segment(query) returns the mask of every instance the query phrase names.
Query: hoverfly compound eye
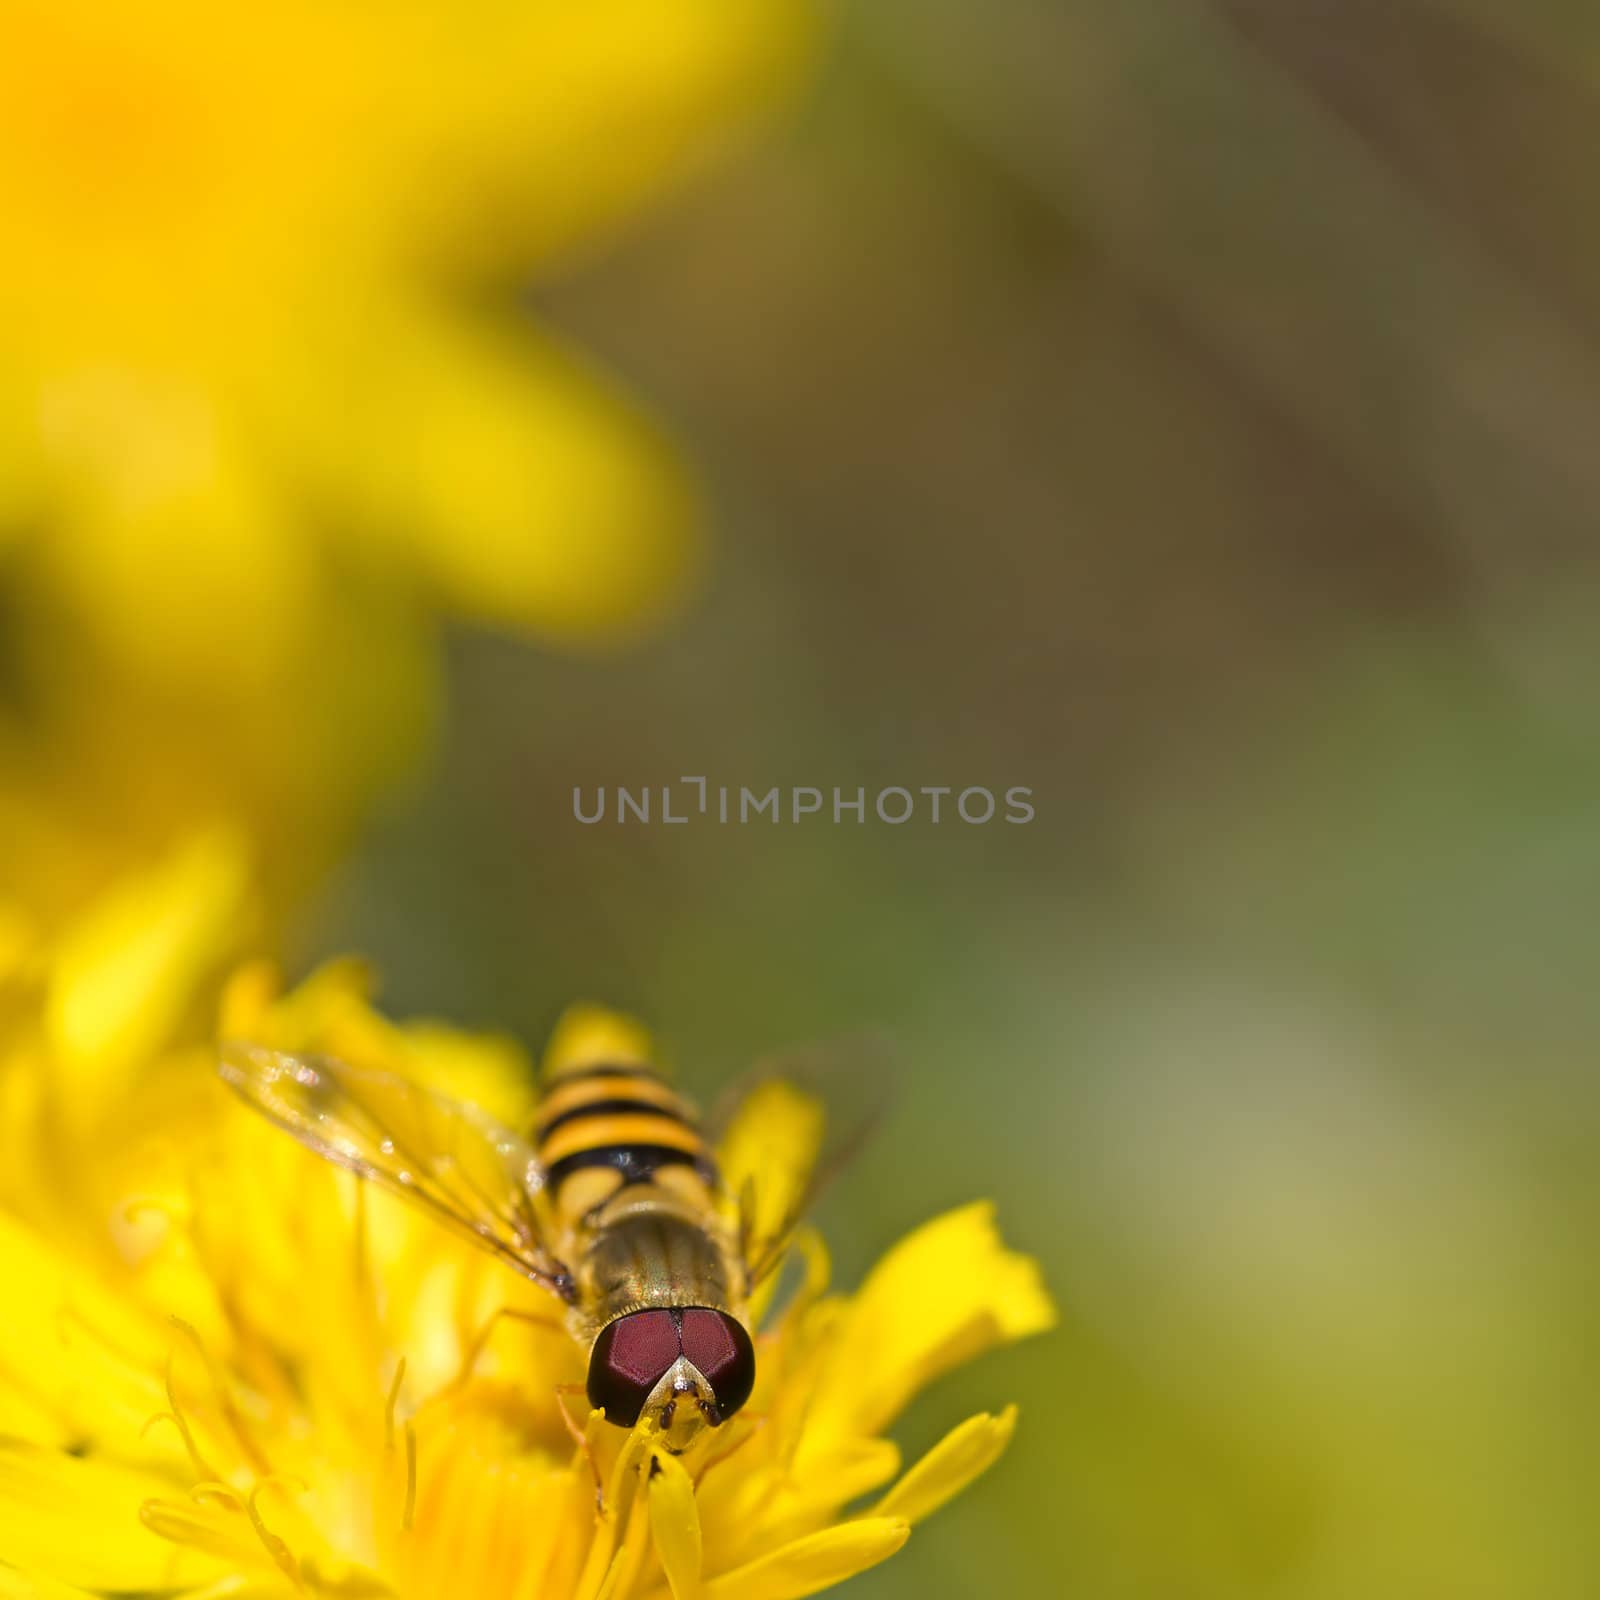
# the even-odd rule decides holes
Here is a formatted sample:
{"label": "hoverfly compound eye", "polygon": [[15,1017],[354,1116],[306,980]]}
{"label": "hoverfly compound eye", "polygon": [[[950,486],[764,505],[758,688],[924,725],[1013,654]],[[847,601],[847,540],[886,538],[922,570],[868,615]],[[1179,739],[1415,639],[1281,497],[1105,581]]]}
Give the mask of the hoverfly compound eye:
{"label": "hoverfly compound eye", "polygon": [[634,1426],[651,1392],[680,1355],[679,1331],[674,1316],[668,1309],[649,1309],[620,1317],[601,1330],[591,1353],[586,1389],[591,1406],[604,1412],[608,1422],[625,1427]]}
{"label": "hoverfly compound eye", "polygon": [[750,1335],[734,1317],[722,1311],[700,1308],[683,1310],[681,1322],[682,1352],[709,1383],[715,1395],[719,1421],[725,1420],[741,1408],[751,1396],[755,1377],[755,1357]]}

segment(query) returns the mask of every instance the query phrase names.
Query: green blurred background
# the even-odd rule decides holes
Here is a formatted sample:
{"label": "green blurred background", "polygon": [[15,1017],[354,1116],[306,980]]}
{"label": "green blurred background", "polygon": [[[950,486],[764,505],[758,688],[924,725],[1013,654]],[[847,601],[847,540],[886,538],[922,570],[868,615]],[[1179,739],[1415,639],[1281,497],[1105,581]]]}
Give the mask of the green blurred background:
{"label": "green blurred background", "polygon": [[[577,995],[633,1007],[659,1027],[691,1084],[708,1091],[771,1047],[874,1027],[894,1039],[906,1080],[896,1119],[826,1205],[843,1279],[933,1209],[992,1194],[1010,1240],[1042,1257],[1064,1313],[1059,1333],[965,1370],[920,1404],[902,1432],[914,1449],[966,1411],[1020,1398],[1023,1428],[1006,1461],[854,1594],[1338,1599],[1591,1596],[1600,1577],[1596,1507],[1597,893],[1600,889],[1600,599],[1595,592],[1600,226],[1591,192],[1600,128],[1600,18],[1558,0],[1176,0],[877,0],[847,11],[818,83],[761,149],[536,298],[537,311],[599,353],[659,410],[710,483],[716,519],[708,590],[668,636],[628,656],[579,661],[480,636],[455,639],[444,746],[427,777],[395,801],[300,938],[305,957],[355,944],[382,962],[392,1007],[504,1024],[534,1042]],[[572,787],[669,782],[688,773],[735,785],[1031,785],[1032,825],[579,826]]]}

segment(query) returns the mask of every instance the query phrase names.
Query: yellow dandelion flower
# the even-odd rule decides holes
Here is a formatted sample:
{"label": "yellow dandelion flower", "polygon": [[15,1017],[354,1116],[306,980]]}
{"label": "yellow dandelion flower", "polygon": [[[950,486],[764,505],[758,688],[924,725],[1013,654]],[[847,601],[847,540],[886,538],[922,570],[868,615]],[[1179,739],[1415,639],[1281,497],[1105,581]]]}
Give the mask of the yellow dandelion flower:
{"label": "yellow dandelion flower", "polygon": [[630,636],[674,603],[694,562],[694,495],[672,449],[615,385],[521,315],[519,286],[651,197],[775,90],[806,56],[812,17],[800,0],[601,0],[591,5],[420,0],[376,8],[290,0],[249,16],[184,0],[4,0],[0,80],[0,541],[12,700],[0,714],[0,833],[7,878],[52,912],[128,857],[107,836],[149,847],[187,819],[236,817],[271,845],[346,822],[372,784],[405,761],[426,723],[435,614],[489,621],[576,643]]}
{"label": "yellow dandelion flower", "polygon": [[[756,1387],[748,1405],[679,1457],[648,1426],[614,1427],[568,1394],[583,1378],[584,1352],[549,1314],[550,1298],[406,1203],[323,1162],[226,1095],[209,1068],[214,1052],[181,1019],[207,984],[194,939],[150,933],[125,911],[121,939],[139,953],[122,959],[104,906],[90,961],[58,981],[74,1027],[62,1032],[39,1000],[58,980],[45,956],[15,994],[0,1033],[0,1139],[51,1137],[57,1163],[27,1170],[0,1214],[0,1262],[10,1302],[0,1325],[0,1595],[385,1596],[619,1600],[786,1600],[820,1591],[893,1554],[910,1530],[995,1461],[1015,1428],[1014,1409],[967,1419],[907,1470],[886,1432],[913,1394],[956,1364],[1050,1325],[1054,1312],[1032,1263],[1003,1246],[985,1203],[929,1221],[890,1251],[853,1294],[832,1291],[824,1246],[804,1237],[802,1282],[759,1325]],[[322,1051],[465,1095],[503,1119],[526,1119],[532,1105],[531,1066],[511,1043],[428,1024],[393,1025],[372,1009],[362,968],[339,962],[283,994],[267,967],[244,967],[223,996],[222,1026],[283,1050]],[[731,1186],[748,1165],[814,1154],[816,1133],[801,1096],[752,1094],[719,1151]],[[194,929],[219,902],[215,844],[210,873],[194,853],[122,900]],[[568,1022],[550,1057],[582,1056],[598,1037],[637,1060],[643,1036],[627,1021],[591,1012]],[[102,1102],[62,1122],[63,1075],[49,1058],[69,1036],[117,1066],[94,1077],[81,1069],[71,1093]],[[127,1006],[125,975],[140,971],[150,992],[147,1009]],[[89,1028],[93,994],[105,995],[120,1020]],[[132,1040],[153,1053],[136,1084],[126,1066]]]}

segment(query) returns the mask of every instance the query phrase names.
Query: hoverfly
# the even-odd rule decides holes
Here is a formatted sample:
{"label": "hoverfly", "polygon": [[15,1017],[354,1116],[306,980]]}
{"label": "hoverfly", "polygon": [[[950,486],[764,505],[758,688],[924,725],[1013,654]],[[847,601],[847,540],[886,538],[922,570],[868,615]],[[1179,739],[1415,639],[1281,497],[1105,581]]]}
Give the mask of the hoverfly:
{"label": "hoverfly", "polygon": [[755,1196],[726,1194],[696,1111],[658,1067],[644,1059],[573,1061],[546,1078],[528,1137],[505,1128],[472,1105],[448,1099],[402,1077],[321,1056],[296,1056],[248,1043],[223,1048],[220,1074],[249,1104],[325,1159],[409,1199],[562,1301],[568,1330],[588,1353],[586,1390],[591,1407],[620,1428],[652,1420],[668,1449],[680,1453],[707,1427],[717,1427],[746,1405],[756,1378],[750,1298],[782,1261],[804,1201],[769,1226],[755,1227]]}

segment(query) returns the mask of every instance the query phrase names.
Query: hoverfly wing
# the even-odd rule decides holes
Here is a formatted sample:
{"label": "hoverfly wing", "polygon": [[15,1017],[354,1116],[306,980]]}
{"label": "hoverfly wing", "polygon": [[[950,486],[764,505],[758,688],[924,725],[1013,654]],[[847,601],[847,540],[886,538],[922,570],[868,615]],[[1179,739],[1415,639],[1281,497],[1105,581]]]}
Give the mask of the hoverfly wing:
{"label": "hoverfly wing", "polygon": [[897,1075],[890,1050],[880,1038],[870,1035],[789,1050],[760,1062],[720,1097],[709,1120],[725,1192],[735,1207],[748,1290],[755,1290],[781,1266],[797,1229],[828,1184],[849,1165],[883,1121],[893,1101]]}
{"label": "hoverfly wing", "polygon": [[450,1228],[535,1282],[570,1301],[573,1291],[569,1272],[547,1247],[536,1202],[545,1175],[530,1144],[472,1105],[451,1100],[398,1075],[354,1066],[326,1056],[299,1056],[237,1041],[222,1046],[219,1074],[251,1106],[323,1158],[416,1203]]}

